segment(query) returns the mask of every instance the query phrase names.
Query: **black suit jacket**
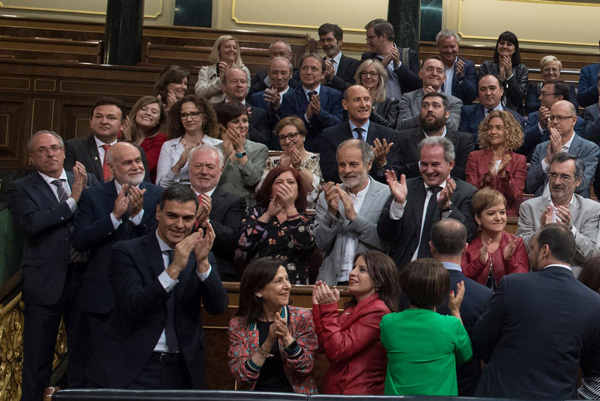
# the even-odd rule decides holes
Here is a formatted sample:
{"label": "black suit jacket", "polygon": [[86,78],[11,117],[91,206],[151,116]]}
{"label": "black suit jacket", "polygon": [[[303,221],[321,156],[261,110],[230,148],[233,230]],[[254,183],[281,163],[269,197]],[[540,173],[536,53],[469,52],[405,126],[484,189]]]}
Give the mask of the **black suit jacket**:
{"label": "black suit jacket", "polygon": [[[422,82],[418,75],[420,67],[420,63],[418,55],[413,49],[409,49],[409,65],[407,66],[404,62],[396,69],[394,71],[398,76],[402,93],[406,93],[422,88]],[[370,52],[366,52],[362,54],[360,62],[362,62],[368,59],[376,59],[381,60],[376,53]],[[400,55],[400,60],[402,61],[404,48],[398,48]]]}
{"label": "black suit jacket", "polygon": [[[398,136],[398,141],[401,164],[400,173],[405,174],[407,178],[412,178],[420,176],[420,170],[418,164],[420,156],[418,145],[426,136],[420,126],[415,128],[399,131]],[[456,178],[465,179],[465,169],[468,159],[469,153],[474,150],[474,139],[470,134],[457,131],[446,130],[446,138],[453,143],[455,150],[455,165],[451,172],[451,177]]]}
{"label": "black suit jacket", "polygon": [[358,68],[360,64],[359,60],[346,56],[342,54],[339,64],[337,72],[333,77],[331,81],[327,83],[327,85],[343,93],[349,86],[354,85],[355,81],[354,77]]}
{"label": "black suit jacket", "polygon": [[[66,202],[59,202],[49,186],[39,174],[35,173],[8,183],[6,192],[10,211],[16,222],[26,233],[21,264],[23,279],[23,300],[28,304],[48,306],[56,303],[61,295],[67,272],[67,266],[70,261],[70,245],[72,236],[69,226],[73,221],[74,214]],[[93,185],[97,182],[92,175],[88,174],[88,185]],[[74,177],[72,173],[67,171],[68,182],[72,186]]]}
{"label": "black suit jacket", "polygon": [[503,277],[487,310],[475,325],[473,339],[474,345],[485,346],[497,344],[477,388],[475,397],[484,397],[524,399],[576,399],[576,389],[577,369],[581,358],[581,366],[585,376],[600,376],[599,361],[597,357],[600,346],[600,295],[577,281],[571,271],[559,266],[550,266],[540,272],[512,274]]}
{"label": "black suit jacket", "polygon": [[[65,142],[65,153],[64,168],[68,171],[72,171],[76,161],[78,161],[84,165],[88,173],[93,174],[98,182],[104,182],[104,176],[102,166],[99,155],[97,146],[93,134],[84,138],[74,138]],[[149,171],[148,164],[146,157],[145,152],[141,147],[135,145],[140,152],[145,171],[144,181],[148,182],[152,182]]]}
{"label": "black suit jacket", "polygon": [[[271,131],[271,126],[268,112],[265,110],[247,103],[246,102],[246,107],[250,109],[249,128],[248,135],[250,140],[258,143],[262,143],[270,147],[274,139],[274,137]],[[224,101],[212,105],[216,113],[219,109],[226,102]]]}
{"label": "black suit jacket", "polygon": [[82,302],[81,307],[83,311],[95,313],[109,313],[114,307],[114,299],[108,276],[109,260],[111,249],[116,242],[139,237],[145,234],[149,228],[154,226],[157,205],[164,188],[143,182],[139,185],[140,189],[145,190],[143,206],[144,213],[141,223],[136,226],[130,222],[128,212],[122,218],[122,222],[115,231],[110,216],[114,208],[114,203],[118,195],[113,180],[84,190],[80,202],[78,212],[75,218],[75,228],[73,240],[73,246],[80,251],[90,250],[89,263],[83,277],[82,288]]}
{"label": "black suit jacket", "polygon": [[[398,267],[402,269],[411,259],[416,250],[419,243],[422,219],[425,206],[426,192],[423,179],[419,177],[410,179],[406,182],[408,191],[405,208],[402,218],[398,220],[392,220],[389,216],[390,207],[393,197],[389,199],[383,210],[377,227],[379,236],[392,242],[392,250],[390,254]],[[453,208],[449,217],[461,221],[467,229],[469,242],[474,235],[477,227],[473,217],[472,206],[472,195],[477,191],[475,187],[459,179],[455,179],[456,188],[451,197]],[[436,203],[432,223],[434,224],[441,219],[441,211]],[[423,238],[429,241],[429,233],[423,233]]]}
{"label": "black suit jacket", "polygon": [[[253,94],[267,89],[267,85],[265,84],[265,80],[268,75],[268,67],[258,71],[252,79],[251,86],[248,94],[246,98],[249,102]],[[288,82],[290,87],[295,88],[301,85],[299,70],[298,68],[294,67],[292,72],[292,76]]]}
{"label": "black suit jacket", "polygon": [[117,243],[113,248],[110,259],[110,278],[115,297],[116,306],[109,324],[103,334],[90,365],[90,378],[92,382],[106,388],[124,388],[134,380],[148,361],[165,327],[167,316],[167,301],[170,296],[175,296],[175,324],[178,341],[195,389],[204,388],[205,355],[206,341],[201,319],[202,305],[210,314],[221,314],[228,306],[228,297],[220,281],[217,270],[213,268],[207,279],[201,282],[196,272],[196,261],[192,252],[187,267],[179,275],[178,282],[171,293],[167,293],[158,279],[159,275],[165,270],[162,256],[155,232],[151,232],[143,237]]}
{"label": "black suit jacket", "polygon": [[240,230],[241,222],[245,215],[246,205],[245,199],[216,187],[211,197],[211,205],[210,222],[215,232],[217,240],[215,240],[212,250],[218,265],[219,275],[222,281],[239,281],[239,275],[235,268],[234,261],[234,257],[240,235]]}
{"label": "black suit jacket", "polygon": [[[349,122],[346,121],[324,130],[322,136],[320,154],[320,166],[323,179],[327,182],[332,181],[332,182],[341,183],[338,172],[336,152],[339,144],[348,139],[355,139],[351,131]],[[371,121],[369,125],[369,130],[367,134],[367,143],[372,145],[376,137],[381,141],[386,138],[387,143],[394,142],[394,143],[387,157],[387,163],[386,168],[377,169],[374,164],[370,171],[370,175],[379,182],[386,183],[385,176],[385,169],[393,169],[398,175],[400,167],[399,148],[397,144],[397,135],[395,130],[375,123]]]}

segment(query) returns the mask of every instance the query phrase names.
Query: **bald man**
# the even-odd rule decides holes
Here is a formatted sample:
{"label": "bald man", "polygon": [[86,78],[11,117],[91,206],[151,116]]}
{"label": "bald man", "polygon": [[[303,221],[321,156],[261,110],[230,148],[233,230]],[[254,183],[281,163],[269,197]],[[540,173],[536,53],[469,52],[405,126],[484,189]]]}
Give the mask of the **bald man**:
{"label": "bald man", "polygon": [[79,251],[89,251],[89,264],[84,274],[82,288],[83,333],[88,350],[87,355],[91,355],[99,337],[109,320],[110,314],[114,307],[113,295],[108,276],[108,267],[110,251],[115,242],[142,236],[155,221],[156,206],[164,189],[144,181],[145,171],[140,152],[136,146],[126,142],[117,142],[107,152],[107,163],[114,178],[110,181],[84,190],[75,222],[73,245]]}

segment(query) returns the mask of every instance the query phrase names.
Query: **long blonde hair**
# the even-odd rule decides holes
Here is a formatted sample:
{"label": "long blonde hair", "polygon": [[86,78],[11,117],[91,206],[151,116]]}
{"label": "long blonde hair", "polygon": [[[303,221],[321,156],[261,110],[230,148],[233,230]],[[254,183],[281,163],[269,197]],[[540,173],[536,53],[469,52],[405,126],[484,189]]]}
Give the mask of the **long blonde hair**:
{"label": "long blonde hair", "polygon": [[211,51],[209,58],[210,62],[216,64],[220,62],[220,58],[219,53],[220,47],[227,41],[231,40],[235,41],[237,48],[237,53],[236,58],[233,64],[238,67],[241,67],[243,64],[241,57],[241,49],[238,40],[234,37],[230,35],[222,35],[216,40]]}

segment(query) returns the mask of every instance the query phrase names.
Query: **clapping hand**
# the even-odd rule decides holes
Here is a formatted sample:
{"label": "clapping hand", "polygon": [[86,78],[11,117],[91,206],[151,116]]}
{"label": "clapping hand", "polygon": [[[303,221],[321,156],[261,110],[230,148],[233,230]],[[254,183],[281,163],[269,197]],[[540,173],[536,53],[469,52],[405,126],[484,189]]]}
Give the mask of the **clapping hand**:
{"label": "clapping hand", "polygon": [[313,304],[321,304],[338,303],[340,298],[340,294],[336,287],[332,290],[330,289],[325,282],[319,280],[315,284],[313,288]]}
{"label": "clapping hand", "polygon": [[407,191],[406,178],[403,173],[400,178],[400,182],[397,181],[395,171],[391,170],[386,170],[385,173],[386,181],[390,189],[393,198],[396,203],[403,205],[406,200],[408,189]]}

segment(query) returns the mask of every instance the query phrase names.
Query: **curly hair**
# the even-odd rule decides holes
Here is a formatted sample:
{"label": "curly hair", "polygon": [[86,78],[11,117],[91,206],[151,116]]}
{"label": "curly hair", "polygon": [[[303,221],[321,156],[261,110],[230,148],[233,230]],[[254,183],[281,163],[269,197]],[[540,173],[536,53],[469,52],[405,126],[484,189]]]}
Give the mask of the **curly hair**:
{"label": "curly hair", "polygon": [[211,104],[205,98],[194,95],[188,95],[174,103],[169,114],[169,135],[170,139],[180,138],[186,133],[180,117],[182,105],[189,102],[195,104],[202,116],[202,133],[211,137],[218,138],[219,136],[219,126],[216,115]]}
{"label": "curly hair", "polygon": [[478,141],[481,149],[487,149],[490,145],[487,133],[487,127],[492,118],[499,118],[503,121],[505,134],[505,146],[507,152],[511,152],[519,148],[523,144],[524,136],[521,126],[512,115],[512,114],[506,111],[495,111],[490,112],[486,118],[480,123],[478,130]]}
{"label": "curly hair", "polygon": [[269,172],[260,186],[257,190],[255,196],[257,204],[261,205],[266,210],[268,207],[271,199],[272,187],[274,184],[277,177],[286,172],[291,172],[297,184],[298,190],[297,196],[294,203],[298,212],[302,213],[306,211],[307,201],[307,194],[305,186],[299,172],[294,168],[280,165],[276,167]]}

